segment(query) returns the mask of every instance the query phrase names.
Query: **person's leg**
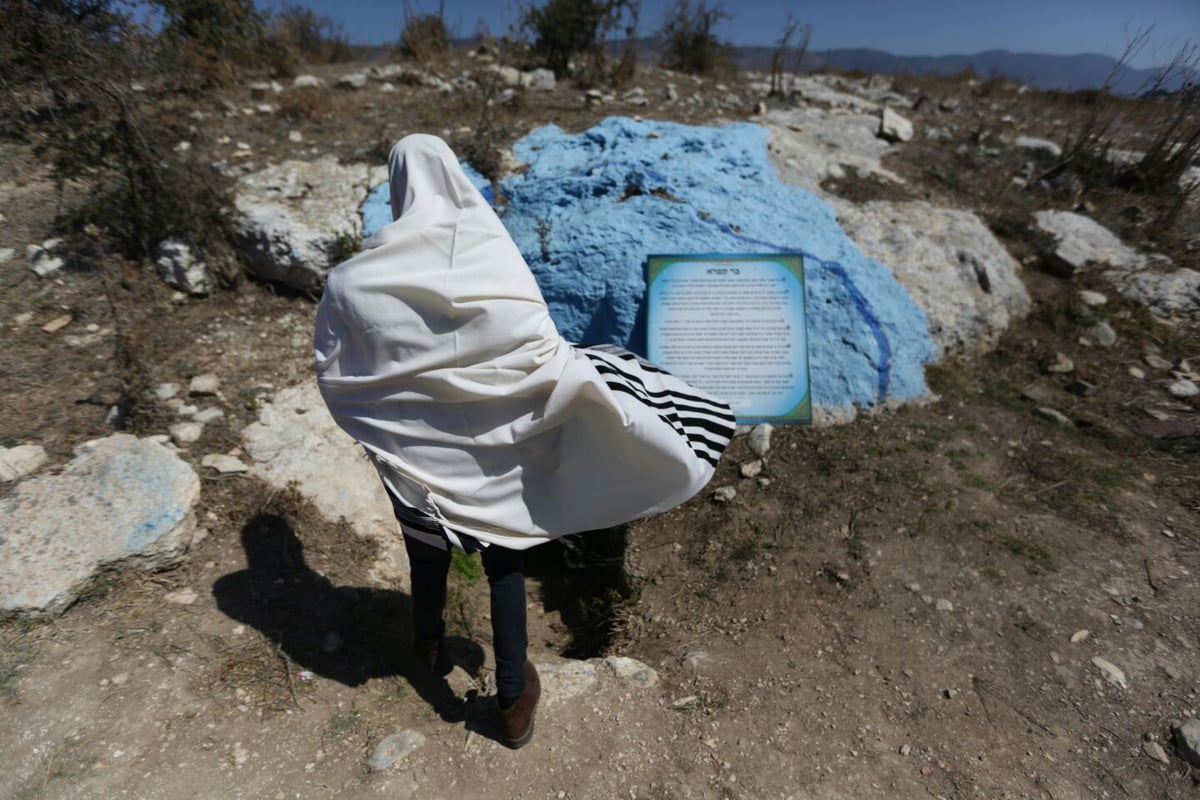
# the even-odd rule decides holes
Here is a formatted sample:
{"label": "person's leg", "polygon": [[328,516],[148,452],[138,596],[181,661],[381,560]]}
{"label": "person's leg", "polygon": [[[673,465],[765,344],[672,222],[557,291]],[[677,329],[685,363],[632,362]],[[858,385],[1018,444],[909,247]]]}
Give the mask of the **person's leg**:
{"label": "person's leg", "polygon": [[527,648],[526,598],[523,571],[523,552],[492,545],[483,549],[482,557],[490,588],[493,641],[496,663],[496,676],[498,703],[502,709],[510,706],[518,699],[526,685],[525,665]]}
{"label": "person's leg", "polygon": [[450,553],[405,535],[404,540],[411,567],[413,622],[415,639],[419,642],[438,642],[444,637],[445,626],[443,617],[447,596],[447,577],[451,560]]}

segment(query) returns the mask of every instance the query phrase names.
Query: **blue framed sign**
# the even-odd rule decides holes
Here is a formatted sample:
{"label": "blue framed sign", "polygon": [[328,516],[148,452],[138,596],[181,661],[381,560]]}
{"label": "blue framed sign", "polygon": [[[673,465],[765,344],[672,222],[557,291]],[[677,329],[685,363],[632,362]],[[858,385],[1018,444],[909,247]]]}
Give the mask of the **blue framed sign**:
{"label": "blue framed sign", "polygon": [[812,412],[808,359],[803,256],[796,254],[721,254],[687,255],[649,255],[647,263],[647,353],[649,360],[691,384],[729,403],[740,423],[765,422],[811,424]]}

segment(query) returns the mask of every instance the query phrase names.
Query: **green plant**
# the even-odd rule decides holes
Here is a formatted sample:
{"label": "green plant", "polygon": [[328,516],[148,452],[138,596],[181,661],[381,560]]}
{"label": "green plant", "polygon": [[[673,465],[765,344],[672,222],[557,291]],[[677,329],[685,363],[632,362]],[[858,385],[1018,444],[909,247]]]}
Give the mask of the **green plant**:
{"label": "green plant", "polygon": [[482,563],[478,553],[469,554],[457,548],[451,548],[451,568],[453,573],[469,585],[477,583],[483,575]]}
{"label": "green plant", "polygon": [[356,730],[362,721],[361,711],[353,708],[335,713],[330,719],[323,734],[326,741],[333,742],[341,741]]}
{"label": "green plant", "polygon": [[674,7],[667,11],[660,33],[664,49],[662,60],[663,67],[695,75],[708,75],[728,66],[730,62],[728,46],[719,42],[714,29],[722,22],[731,19],[731,15],[718,3],[709,6],[706,0],[700,0],[693,9],[690,0],[676,0]]}
{"label": "green plant", "polygon": [[[521,28],[534,36],[530,53],[559,77],[572,75],[583,84],[590,85],[609,78],[606,42],[610,34],[619,28],[624,28],[627,43],[635,31],[640,11],[640,0],[549,0],[544,6],[522,9]],[[627,75],[632,73],[632,52],[627,49],[617,73]],[[577,69],[572,70],[573,59],[578,61]]]}

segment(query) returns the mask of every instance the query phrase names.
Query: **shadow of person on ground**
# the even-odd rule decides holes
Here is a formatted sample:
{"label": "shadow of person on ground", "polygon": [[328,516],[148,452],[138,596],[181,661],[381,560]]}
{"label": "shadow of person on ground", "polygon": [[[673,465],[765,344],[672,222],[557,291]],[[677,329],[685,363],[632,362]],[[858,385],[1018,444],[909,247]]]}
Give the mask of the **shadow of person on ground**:
{"label": "shadow of person on ground", "polygon": [[[353,688],[373,678],[401,676],[448,722],[466,720],[468,701],[456,697],[443,677],[435,676],[416,660],[411,645],[411,598],[403,592],[369,587],[336,586],[306,564],[302,545],[286,516],[261,512],[250,519],[242,529],[242,541],[248,568],[222,576],[213,583],[212,592],[220,610],[229,617],[260,630],[294,665]],[[483,650],[473,642],[454,639],[447,641],[454,663],[475,675],[483,661]]]}

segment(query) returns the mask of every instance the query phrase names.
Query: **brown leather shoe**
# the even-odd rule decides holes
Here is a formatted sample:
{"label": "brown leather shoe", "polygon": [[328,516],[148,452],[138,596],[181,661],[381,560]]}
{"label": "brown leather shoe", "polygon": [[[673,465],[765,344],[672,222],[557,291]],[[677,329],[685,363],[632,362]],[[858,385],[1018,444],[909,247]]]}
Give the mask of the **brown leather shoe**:
{"label": "brown leather shoe", "polygon": [[438,677],[447,675],[453,668],[453,663],[443,638],[428,640],[414,639],[413,649],[418,663],[432,674]]}
{"label": "brown leather shoe", "polygon": [[541,692],[539,676],[533,664],[527,660],[524,664],[525,687],[518,699],[507,709],[499,709],[503,729],[504,743],[512,749],[518,749],[529,743],[534,733],[534,719]]}

